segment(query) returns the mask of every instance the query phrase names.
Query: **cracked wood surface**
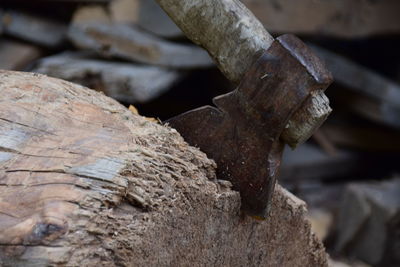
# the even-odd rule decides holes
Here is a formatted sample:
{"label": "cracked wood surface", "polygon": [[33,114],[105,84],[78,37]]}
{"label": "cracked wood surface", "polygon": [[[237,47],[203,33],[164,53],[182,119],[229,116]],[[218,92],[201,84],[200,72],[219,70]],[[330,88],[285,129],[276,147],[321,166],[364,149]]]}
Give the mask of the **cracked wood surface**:
{"label": "cracked wood surface", "polygon": [[304,217],[305,204],[278,185],[273,199],[270,219],[260,222],[240,215],[240,198],[237,192],[233,191],[229,182],[215,180],[215,164],[196,148],[188,146],[175,130],[154,123],[132,113],[115,101],[99,93],[71,83],[37,74],[0,71],[0,266],[7,266],[260,266],[326,266],[326,256],[322,245],[311,232],[309,224]]}

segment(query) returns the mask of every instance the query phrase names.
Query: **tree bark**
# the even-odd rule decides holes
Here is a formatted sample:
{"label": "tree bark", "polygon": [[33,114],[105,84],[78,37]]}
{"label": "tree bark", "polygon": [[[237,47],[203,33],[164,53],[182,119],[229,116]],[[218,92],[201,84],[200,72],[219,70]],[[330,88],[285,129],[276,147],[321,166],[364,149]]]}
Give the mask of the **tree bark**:
{"label": "tree bark", "polygon": [[241,215],[239,194],[231,189],[229,182],[217,180],[215,176],[215,164],[197,149],[186,144],[175,130],[149,121],[142,117],[135,115],[115,101],[99,93],[71,83],[37,74],[0,71],[0,200],[0,265],[5,266],[261,266],[326,266],[326,255],[322,245],[311,232],[309,223],[305,219],[305,204],[278,185],[272,201],[272,211],[268,220],[258,221]]}

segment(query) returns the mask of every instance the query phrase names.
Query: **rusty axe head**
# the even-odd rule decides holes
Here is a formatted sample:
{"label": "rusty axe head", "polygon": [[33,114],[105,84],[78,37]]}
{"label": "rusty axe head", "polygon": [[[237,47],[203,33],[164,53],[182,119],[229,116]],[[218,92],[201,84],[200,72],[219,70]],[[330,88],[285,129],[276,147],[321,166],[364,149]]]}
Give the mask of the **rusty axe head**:
{"label": "rusty axe head", "polygon": [[284,145],[280,138],[290,119],[303,105],[307,105],[313,95],[326,89],[332,81],[332,77],[318,58],[297,38],[292,35],[284,35],[274,41],[268,50],[260,52],[251,67],[244,76],[237,89],[229,93],[212,99],[216,107],[206,106],[184,113],[167,121],[169,125],[177,129],[188,143],[198,147],[217,163],[217,178],[231,181],[235,189],[240,192],[242,201],[242,208],[247,214],[261,218],[266,218],[269,208]]}

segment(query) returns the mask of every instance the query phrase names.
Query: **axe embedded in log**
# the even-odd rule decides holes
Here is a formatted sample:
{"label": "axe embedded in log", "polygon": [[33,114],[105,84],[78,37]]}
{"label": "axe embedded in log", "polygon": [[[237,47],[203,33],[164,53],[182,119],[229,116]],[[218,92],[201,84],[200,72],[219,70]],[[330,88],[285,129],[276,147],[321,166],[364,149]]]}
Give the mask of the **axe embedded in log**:
{"label": "axe embedded in log", "polygon": [[243,210],[251,215],[263,218],[267,216],[270,201],[274,187],[284,145],[286,143],[293,147],[309,138],[331,112],[328,100],[323,92],[332,81],[331,76],[319,59],[298,39],[291,35],[284,35],[274,40],[249,10],[237,0],[156,0],[160,5],[192,41],[204,47],[214,59],[220,69],[232,82],[239,84],[237,89],[232,92],[214,99],[214,103],[218,108],[207,106],[190,111],[168,120],[171,126],[177,129],[190,144],[199,146],[208,155],[215,160],[218,166],[217,174],[220,179],[230,180],[241,195]]}

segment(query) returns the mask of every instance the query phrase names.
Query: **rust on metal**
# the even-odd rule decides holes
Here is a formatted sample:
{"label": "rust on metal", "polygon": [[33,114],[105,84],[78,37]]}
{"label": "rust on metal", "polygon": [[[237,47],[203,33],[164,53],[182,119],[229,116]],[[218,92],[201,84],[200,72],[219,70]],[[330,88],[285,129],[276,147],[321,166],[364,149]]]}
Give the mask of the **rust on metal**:
{"label": "rust on metal", "polygon": [[299,39],[292,35],[283,35],[275,40],[267,51],[262,52],[243,78],[237,89],[227,94],[213,98],[216,107],[206,106],[184,113],[167,121],[172,127],[176,128],[189,144],[197,146],[217,163],[217,175],[219,179],[231,181],[235,189],[240,192],[242,201],[242,209],[249,215],[259,218],[267,217],[284,146],[280,136],[291,117],[310,96],[313,91],[325,89],[332,81],[331,75],[317,57]]}

